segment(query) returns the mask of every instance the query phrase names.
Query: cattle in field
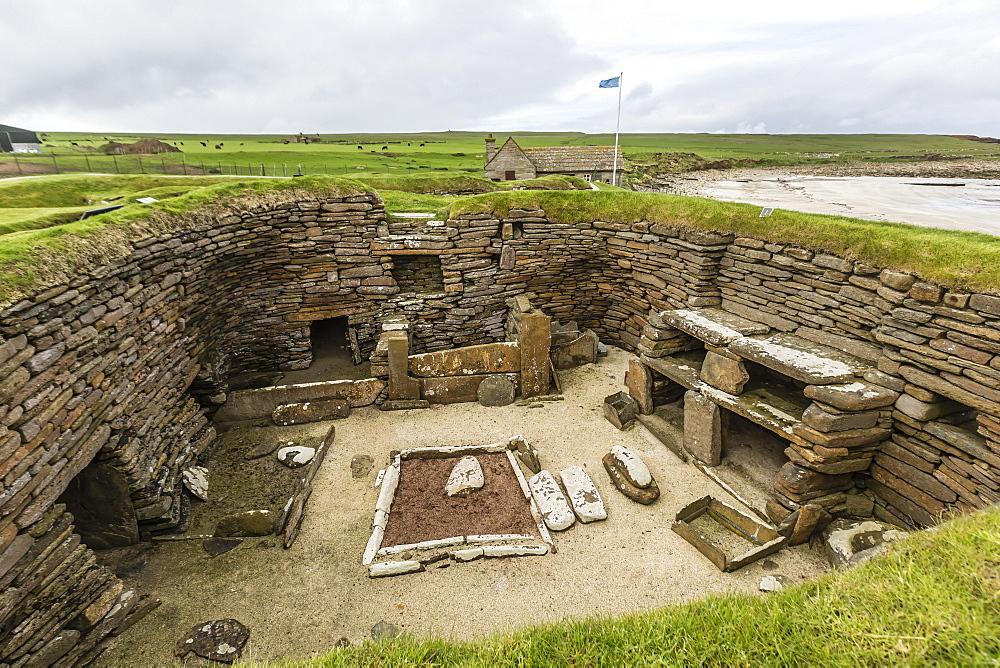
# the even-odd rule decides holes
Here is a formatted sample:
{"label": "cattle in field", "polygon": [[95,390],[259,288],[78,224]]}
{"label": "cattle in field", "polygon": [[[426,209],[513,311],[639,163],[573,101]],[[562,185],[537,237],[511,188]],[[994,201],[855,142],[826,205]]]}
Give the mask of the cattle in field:
{"label": "cattle in field", "polygon": [[204,141],[202,141],[200,142],[202,146],[207,147],[207,143]]}
{"label": "cattle in field", "polygon": [[357,148],[359,150],[363,150],[363,146],[362,145],[358,145]]}
{"label": "cattle in field", "polygon": [[221,145],[217,144],[213,147],[216,149],[221,149],[222,147]]}
{"label": "cattle in field", "polygon": [[382,146],[381,150],[385,151],[388,150],[388,146]]}

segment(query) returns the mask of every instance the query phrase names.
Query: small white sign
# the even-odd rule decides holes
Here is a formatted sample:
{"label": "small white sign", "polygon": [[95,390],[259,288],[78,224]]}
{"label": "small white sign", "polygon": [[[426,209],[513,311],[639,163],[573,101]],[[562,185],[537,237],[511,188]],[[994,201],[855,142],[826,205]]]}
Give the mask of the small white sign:
{"label": "small white sign", "polygon": [[766,207],[761,210],[759,217],[767,217],[771,215],[773,213],[774,209],[773,207]]}

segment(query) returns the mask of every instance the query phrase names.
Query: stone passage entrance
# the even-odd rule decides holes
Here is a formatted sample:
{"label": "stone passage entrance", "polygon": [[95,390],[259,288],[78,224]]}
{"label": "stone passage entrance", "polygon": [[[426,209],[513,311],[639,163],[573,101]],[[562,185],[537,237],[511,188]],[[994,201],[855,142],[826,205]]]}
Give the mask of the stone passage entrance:
{"label": "stone passage entrance", "polygon": [[66,504],[67,510],[75,517],[75,527],[83,542],[92,549],[104,549],[132,545],[139,542],[136,514],[131,500],[127,481],[122,473],[106,462],[94,461],[72,480],[57,502]]}
{"label": "stone passage entrance", "polygon": [[303,376],[301,383],[307,375],[309,380],[355,379],[366,377],[369,364],[363,362],[363,358],[354,329],[350,327],[347,315],[315,321],[310,326],[310,335],[313,358],[307,374],[295,374]]}

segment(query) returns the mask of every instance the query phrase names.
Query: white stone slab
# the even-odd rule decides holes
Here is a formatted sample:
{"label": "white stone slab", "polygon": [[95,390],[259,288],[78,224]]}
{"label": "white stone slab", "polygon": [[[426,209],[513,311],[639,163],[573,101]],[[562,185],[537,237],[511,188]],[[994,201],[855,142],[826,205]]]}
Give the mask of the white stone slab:
{"label": "white stone slab", "polygon": [[849,364],[844,355],[797,337],[774,335],[766,338],[742,338],[731,343],[729,349],[740,356],[807,383],[820,385],[852,382],[858,370],[863,372],[865,366],[858,364]]}
{"label": "white stone slab", "polygon": [[379,557],[389,556],[417,549],[417,544],[405,544],[380,548],[375,555]]}
{"label": "white stone slab", "polygon": [[390,509],[398,483],[399,477],[399,467],[395,465],[391,465],[387,469],[381,485],[379,496],[376,505],[376,510],[381,510],[388,513]]}
{"label": "white stone slab", "polygon": [[575,516],[566,498],[552,474],[546,470],[542,470],[529,480],[529,487],[533,498],[537,504],[545,523],[549,529],[557,531],[568,529],[575,521]]}
{"label": "white stone slab", "polygon": [[440,539],[424,541],[417,543],[416,546],[419,549],[430,549],[455,546],[463,544],[466,541],[464,535],[455,537]]}
{"label": "white stone slab", "polygon": [[548,548],[543,545],[489,545],[482,548],[484,556],[489,557],[535,556],[540,556],[548,553]]}
{"label": "white stone slab", "polygon": [[277,459],[283,464],[291,468],[296,468],[304,466],[312,461],[316,454],[316,449],[305,446],[295,445],[281,448],[277,451]]}
{"label": "white stone slab", "polygon": [[531,494],[526,480],[522,472],[513,451],[508,450],[506,454],[515,474],[522,491],[526,498],[530,498]]}
{"label": "white stone slab", "polygon": [[484,483],[484,474],[479,460],[474,456],[465,456],[456,463],[451,472],[445,487],[446,494],[450,497],[467,495],[481,488]]}
{"label": "white stone slab", "polygon": [[375,526],[364,551],[362,559],[362,564],[367,565],[371,564],[380,548],[384,533],[384,528]]}
{"label": "white stone slab", "polygon": [[706,309],[682,309],[662,312],[660,316],[663,321],[695,337],[712,345],[723,346],[743,336],[767,333],[770,328],[766,325],[752,321],[719,309],[704,308]]}
{"label": "white stone slab", "polygon": [[191,493],[198,498],[204,501],[208,500],[209,481],[208,480],[208,471],[205,467],[199,466],[193,466],[183,471],[182,475],[184,484]]}
{"label": "white stone slab", "polygon": [[418,561],[389,561],[369,565],[369,576],[373,578],[390,576],[422,571],[425,570],[423,565]]}
{"label": "white stone slab", "polygon": [[562,470],[560,476],[573,510],[579,520],[585,523],[607,519],[607,511],[596,487],[586,470],[578,465]]}
{"label": "white stone slab", "polygon": [[553,552],[556,552],[555,546],[551,536],[542,517],[542,515],[533,497],[529,497],[529,507],[532,518],[538,529],[543,541],[549,545]]}
{"label": "white stone slab", "polygon": [[504,541],[515,541],[532,540],[534,536],[522,534],[490,534],[486,535],[470,535],[465,537],[467,542],[471,544],[476,543],[497,542]]}
{"label": "white stone slab", "polygon": [[460,550],[456,550],[450,553],[452,558],[456,561],[461,562],[468,562],[484,556],[484,548],[478,547],[474,548]]}
{"label": "white stone slab", "polygon": [[634,453],[630,450],[622,446],[617,445],[612,447],[611,454],[620,465],[632,483],[641,488],[647,488],[652,482],[652,476],[648,468],[642,460]]}

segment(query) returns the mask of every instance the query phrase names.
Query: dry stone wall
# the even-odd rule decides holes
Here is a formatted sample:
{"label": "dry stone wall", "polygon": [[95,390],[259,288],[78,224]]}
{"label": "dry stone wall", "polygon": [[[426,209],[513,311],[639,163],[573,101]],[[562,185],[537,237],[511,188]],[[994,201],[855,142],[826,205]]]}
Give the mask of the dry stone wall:
{"label": "dry stone wall", "polygon": [[[187,503],[179,472],[211,449],[215,434],[206,413],[225,399],[227,376],[241,372],[304,367],[311,362],[310,322],[346,315],[365,356],[373,354],[383,322],[403,314],[409,322],[409,351],[419,353],[504,340],[509,299],[523,295],[551,318],[594,330],[604,340],[644,354],[657,353],[641,335],[653,312],[710,305],[846,351],[877,365],[864,379],[902,394],[883,418],[893,431],[862,478],[876,494],[877,512],[900,523],[932,525],[942,513],[979,507],[1000,500],[1000,297],[947,291],[910,276],[779,244],[652,223],[566,222],[536,210],[465,214],[417,234],[392,234],[377,196],[325,196],[225,215],[208,223],[137,242],[129,255],[0,310],[0,663],[86,660],[99,650],[98,642],[130,619],[137,597],[98,564],[59,501],[72,480],[95,460],[121,477],[137,535],[174,530],[185,522]],[[435,269],[435,294],[401,289],[392,272],[405,256],[426,256]]]}

